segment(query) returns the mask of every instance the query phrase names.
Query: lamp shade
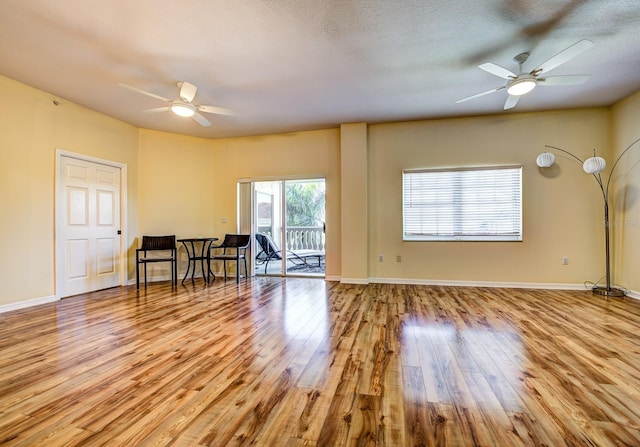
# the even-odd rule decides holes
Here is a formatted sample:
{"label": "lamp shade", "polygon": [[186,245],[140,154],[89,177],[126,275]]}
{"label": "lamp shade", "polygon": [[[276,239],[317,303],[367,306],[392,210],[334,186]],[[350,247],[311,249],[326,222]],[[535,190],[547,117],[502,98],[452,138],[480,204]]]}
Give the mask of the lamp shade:
{"label": "lamp shade", "polygon": [[546,152],[539,154],[536,160],[537,167],[538,166],[542,168],[547,168],[553,165],[555,161],[555,157],[552,153]]}
{"label": "lamp shade", "polygon": [[590,174],[594,174],[602,172],[606,167],[606,162],[604,158],[596,156],[587,159],[583,164],[583,168],[586,173]]}

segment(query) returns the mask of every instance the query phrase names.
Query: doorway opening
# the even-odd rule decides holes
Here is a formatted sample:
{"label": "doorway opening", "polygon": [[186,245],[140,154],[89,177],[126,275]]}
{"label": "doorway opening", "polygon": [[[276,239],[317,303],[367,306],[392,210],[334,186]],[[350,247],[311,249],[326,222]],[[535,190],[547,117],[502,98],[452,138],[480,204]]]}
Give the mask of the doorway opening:
{"label": "doorway opening", "polygon": [[266,181],[257,181],[252,183],[253,195],[252,225],[253,241],[255,245],[253,261],[255,275],[306,276],[325,277],[325,178]]}

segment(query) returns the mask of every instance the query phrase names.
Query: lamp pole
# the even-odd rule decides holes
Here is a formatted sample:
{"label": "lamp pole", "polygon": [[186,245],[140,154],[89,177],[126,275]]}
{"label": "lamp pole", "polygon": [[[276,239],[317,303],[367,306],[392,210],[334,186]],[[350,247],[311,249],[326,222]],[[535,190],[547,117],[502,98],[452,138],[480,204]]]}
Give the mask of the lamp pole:
{"label": "lamp pole", "polygon": [[[606,283],[604,287],[595,285],[592,289],[592,292],[599,295],[615,297],[623,297],[627,293],[622,289],[611,285],[610,250],[610,231],[609,208],[609,188],[611,179],[614,171],[620,160],[634,145],[640,141],[639,137],[625,149],[615,161],[610,171],[606,184],[603,183],[601,175],[601,169],[591,173],[598,184],[603,196],[604,206],[605,242],[605,261]],[[570,152],[560,148],[548,145],[544,146],[567,154],[579,162],[584,166],[586,162],[582,160]],[[593,158],[596,158],[595,149]]]}
{"label": "lamp pole", "polygon": [[610,228],[609,213],[608,194],[605,194],[604,205],[605,243],[605,256],[606,278],[606,288],[595,286],[592,289],[593,293],[606,296],[621,297],[627,295],[623,289],[617,288],[611,286],[610,257]]}

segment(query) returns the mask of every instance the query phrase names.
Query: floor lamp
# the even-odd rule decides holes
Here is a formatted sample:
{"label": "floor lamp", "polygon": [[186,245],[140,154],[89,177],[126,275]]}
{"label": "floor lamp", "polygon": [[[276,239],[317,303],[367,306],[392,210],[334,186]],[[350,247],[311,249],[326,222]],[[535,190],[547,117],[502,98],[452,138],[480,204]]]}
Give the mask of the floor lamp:
{"label": "floor lamp", "polygon": [[[605,240],[605,256],[606,278],[606,286],[601,286],[595,285],[592,289],[593,293],[604,296],[619,297],[625,296],[626,292],[622,289],[611,285],[610,252],[610,231],[609,208],[609,188],[612,175],[620,160],[634,145],[640,141],[640,138],[629,145],[620,155],[613,164],[606,183],[602,180],[601,173],[606,167],[606,162],[603,157],[596,156],[594,148],[594,155],[584,161],[579,158],[568,151],[554,146],[545,145],[546,148],[560,151],[567,154],[582,164],[585,172],[593,176],[601,190],[603,196],[604,206]],[[555,163],[555,156],[549,152],[544,152],[539,155],[536,160],[536,164],[541,168],[549,168]]]}

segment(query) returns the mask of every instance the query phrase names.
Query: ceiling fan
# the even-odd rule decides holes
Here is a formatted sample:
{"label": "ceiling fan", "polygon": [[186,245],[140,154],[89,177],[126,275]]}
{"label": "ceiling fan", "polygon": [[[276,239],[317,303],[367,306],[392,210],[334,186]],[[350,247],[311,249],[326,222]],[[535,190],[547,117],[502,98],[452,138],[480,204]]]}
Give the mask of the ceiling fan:
{"label": "ceiling fan", "polygon": [[169,104],[166,106],[144,110],[147,112],[156,112],[171,111],[180,116],[187,117],[191,117],[198,123],[204,127],[208,127],[212,124],[203,116],[199,112],[223,115],[235,115],[232,111],[228,109],[216,106],[200,105],[192,103],[197,91],[197,87],[189,82],[183,81],[177,83],[179,90],[179,99],[172,100],[131,86],[126,84],[120,83],[118,85],[133,91],[139,93],[161,100]]}
{"label": "ceiling fan", "polygon": [[525,52],[517,55],[514,59],[519,64],[519,73],[516,74],[502,67],[492,63],[480,64],[478,68],[508,81],[505,85],[457,100],[456,104],[486,95],[503,89],[507,89],[508,97],[504,106],[504,110],[510,109],[516,106],[520,97],[531,91],[537,86],[561,86],[582,84],[589,79],[591,75],[566,75],[547,77],[543,77],[543,75],[574,58],[594,45],[590,40],[582,40],[555,55],[539,66],[529,72],[523,72],[522,67],[529,57],[529,53]]}

